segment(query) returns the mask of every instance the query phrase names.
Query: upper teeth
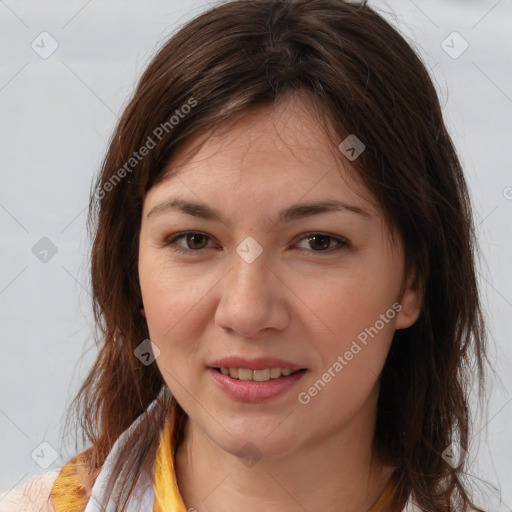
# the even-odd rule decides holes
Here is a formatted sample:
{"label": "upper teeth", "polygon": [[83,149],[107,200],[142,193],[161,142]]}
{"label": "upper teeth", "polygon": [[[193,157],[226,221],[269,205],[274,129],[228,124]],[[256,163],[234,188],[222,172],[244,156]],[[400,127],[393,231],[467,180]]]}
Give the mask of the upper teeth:
{"label": "upper teeth", "polygon": [[231,376],[230,377],[245,381],[256,381],[260,382],[278,378],[282,376],[287,376],[291,374],[293,370],[286,368],[269,368],[256,370],[241,368],[231,368],[221,367],[220,370],[222,374]]}

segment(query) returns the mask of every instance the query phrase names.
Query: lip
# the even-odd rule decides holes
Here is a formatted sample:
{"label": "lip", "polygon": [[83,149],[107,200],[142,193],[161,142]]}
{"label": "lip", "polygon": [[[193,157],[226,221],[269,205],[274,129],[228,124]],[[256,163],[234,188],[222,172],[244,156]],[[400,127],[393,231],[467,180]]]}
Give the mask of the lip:
{"label": "lip", "polygon": [[267,357],[261,358],[249,359],[242,357],[232,356],[225,358],[216,360],[207,365],[211,368],[219,368],[223,367],[228,368],[242,368],[256,370],[260,370],[268,368],[287,368],[293,371],[301,369],[305,369],[305,367],[294,363],[276,358],[271,358]]}
{"label": "lip", "polygon": [[[293,374],[264,382],[248,381],[243,381],[224,375],[214,368],[208,368],[208,372],[212,377],[215,383],[230,397],[238,401],[250,403],[261,403],[275,398],[283,394],[288,391],[300,381],[307,371],[307,369],[302,369]],[[256,369],[268,368],[270,366],[264,366]],[[233,367],[239,367],[243,368],[245,366],[230,366]]]}

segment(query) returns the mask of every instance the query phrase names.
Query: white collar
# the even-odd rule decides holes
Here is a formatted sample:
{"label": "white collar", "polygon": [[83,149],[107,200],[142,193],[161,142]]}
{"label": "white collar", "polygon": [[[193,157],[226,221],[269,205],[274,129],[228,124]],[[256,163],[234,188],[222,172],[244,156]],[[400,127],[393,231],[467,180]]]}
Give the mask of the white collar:
{"label": "white collar", "polygon": [[[155,406],[159,396],[148,407],[147,411],[143,412],[121,435],[116,441],[106,459],[99,474],[94,483],[89,500],[83,512],[117,512],[117,502],[116,500],[119,496],[121,482],[117,479],[112,492],[107,504],[105,493],[107,484],[110,477],[112,468],[118,458],[118,455],[122,447],[130,441],[135,435],[136,428],[140,423],[145,415]],[[143,471],[136,484],[134,491],[129,499],[126,510],[128,512],[152,512],[155,497],[152,480],[147,472]]]}

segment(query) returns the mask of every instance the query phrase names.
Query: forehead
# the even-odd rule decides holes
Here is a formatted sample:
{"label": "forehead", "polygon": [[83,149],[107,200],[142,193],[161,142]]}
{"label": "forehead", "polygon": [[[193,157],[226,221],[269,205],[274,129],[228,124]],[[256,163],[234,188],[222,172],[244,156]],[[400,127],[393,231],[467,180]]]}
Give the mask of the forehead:
{"label": "forehead", "polygon": [[258,107],[246,113],[237,120],[189,141],[176,153],[166,168],[164,179],[148,195],[147,199],[160,198],[172,191],[187,191],[189,195],[194,193],[200,195],[197,199],[216,200],[228,193],[236,193],[240,201],[249,200],[257,196],[269,203],[275,200],[285,201],[288,196],[290,200],[324,198],[327,192],[341,201],[352,199],[364,203],[365,208],[377,211],[375,202],[350,163],[338,149],[336,141],[331,138],[319,113],[302,98],[292,97],[271,106]]}

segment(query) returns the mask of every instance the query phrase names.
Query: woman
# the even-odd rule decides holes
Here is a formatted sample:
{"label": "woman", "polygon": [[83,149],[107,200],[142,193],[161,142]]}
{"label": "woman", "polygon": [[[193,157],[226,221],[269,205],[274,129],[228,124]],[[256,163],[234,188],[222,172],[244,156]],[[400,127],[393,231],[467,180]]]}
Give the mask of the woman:
{"label": "woman", "polygon": [[115,131],[91,203],[94,311],[103,342],[95,364],[75,400],[84,431],[92,445],[47,479],[37,506],[57,511],[153,511],[310,510],[353,512],[476,510],[464,480],[464,454],[469,442],[468,378],[474,374],[484,382],[485,337],[475,273],[473,228],[468,193],[460,163],[445,127],[436,91],[421,61],[399,33],[369,7],[336,0],[240,0],[223,3],[189,22],[165,44],[147,68]]}

